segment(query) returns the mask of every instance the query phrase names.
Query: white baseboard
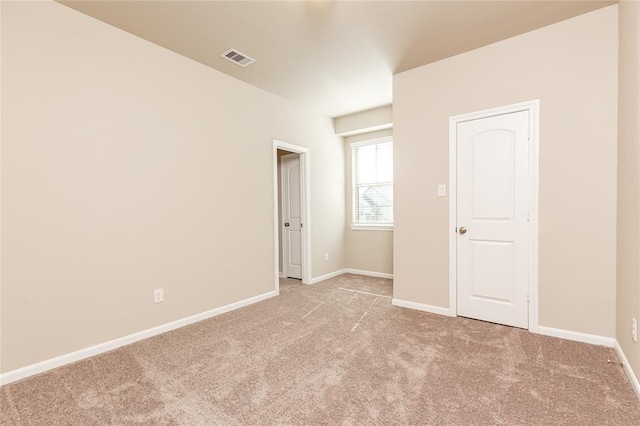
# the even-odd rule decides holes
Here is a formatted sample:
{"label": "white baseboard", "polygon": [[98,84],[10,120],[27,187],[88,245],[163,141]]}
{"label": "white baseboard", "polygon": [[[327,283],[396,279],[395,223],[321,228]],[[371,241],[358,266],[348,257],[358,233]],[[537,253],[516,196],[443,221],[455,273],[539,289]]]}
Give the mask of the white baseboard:
{"label": "white baseboard", "polygon": [[373,277],[389,279],[393,279],[393,274],[387,273],[370,271],[347,268],[343,269],[344,273],[348,273],[353,274]]}
{"label": "white baseboard", "polygon": [[[586,343],[610,347],[614,348],[617,343],[614,338],[571,331],[542,326],[537,326],[537,333],[548,336]],[[393,298],[391,303],[395,306],[413,309],[436,314],[454,317],[457,315],[451,313],[450,309],[436,306],[407,301]]]}
{"label": "white baseboard", "polygon": [[637,396],[640,398],[640,384],[629,363],[622,349],[617,340],[614,340],[614,347],[626,373],[629,380]]}
{"label": "white baseboard", "polygon": [[191,316],[168,323],[145,330],[126,336],[60,356],[1,374],[0,375],[0,386],[37,374],[87,358],[157,335],[194,323],[261,301],[277,295],[277,292],[272,291],[257,296],[246,299]]}
{"label": "white baseboard", "polygon": [[287,278],[285,274],[281,271],[279,271],[279,277],[282,278]]}
{"label": "white baseboard", "polygon": [[393,298],[392,301],[392,305],[400,307],[412,309],[445,316],[455,317],[456,315],[452,314],[450,309],[448,308],[441,307],[424,304],[402,300]]}
{"label": "white baseboard", "polygon": [[615,339],[608,337],[577,332],[566,330],[542,326],[537,326],[537,333],[548,336],[586,343],[610,347],[614,347]]}
{"label": "white baseboard", "polygon": [[337,271],[336,271],[320,276],[316,277],[311,280],[310,284],[314,284],[346,273],[346,269],[342,269]]}
{"label": "white baseboard", "polygon": [[346,273],[374,277],[391,279],[393,278],[393,274],[379,272],[360,270],[348,268],[347,268],[329,273],[312,279],[310,284],[314,284]]}

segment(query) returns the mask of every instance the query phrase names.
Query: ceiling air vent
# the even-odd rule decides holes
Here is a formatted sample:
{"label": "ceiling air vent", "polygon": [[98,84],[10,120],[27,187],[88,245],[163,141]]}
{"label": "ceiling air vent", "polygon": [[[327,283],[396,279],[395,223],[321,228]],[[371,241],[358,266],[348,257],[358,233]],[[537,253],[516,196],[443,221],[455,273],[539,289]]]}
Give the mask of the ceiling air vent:
{"label": "ceiling air vent", "polygon": [[256,60],[234,49],[229,49],[221,54],[221,58],[222,57],[242,67],[246,67],[251,64]]}

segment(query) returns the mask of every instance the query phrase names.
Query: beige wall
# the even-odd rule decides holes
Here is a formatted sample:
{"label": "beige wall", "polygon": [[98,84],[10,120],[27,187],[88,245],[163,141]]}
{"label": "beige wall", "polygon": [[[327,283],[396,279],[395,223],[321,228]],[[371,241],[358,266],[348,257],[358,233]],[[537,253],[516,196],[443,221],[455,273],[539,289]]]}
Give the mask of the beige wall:
{"label": "beige wall", "polygon": [[346,209],[347,213],[346,248],[346,264],[348,268],[359,270],[392,274],[393,270],[393,230],[380,231],[376,230],[351,230],[353,204],[352,199],[352,161],[350,143],[392,136],[392,129],[378,131],[345,138],[346,178]]}
{"label": "beige wall", "polygon": [[[343,141],[334,135],[332,120],[307,112],[296,105],[53,2],[2,2],[2,231],[2,372],[8,371],[273,290],[274,262],[272,138],[311,148],[311,209],[314,277],[344,268],[345,189]],[[161,287],[165,289],[165,303],[152,304],[152,290]],[[323,253],[330,253],[330,262],[323,262]]]}
{"label": "beige wall", "polygon": [[392,116],[392,106],[388,105],[359,112],[335,118],[334,119],[334,126],[336,134],[346,137],[364,133],[368,133],[391,128],[393,123]]}
{"label": "beige wall", "polygon": [[636,375],[640,374],[640,345],[631,340],[631,318],[640,319],[640,132],[640,1],[620,1],[619,6],[619,92],[618,108],[619,112],[618,131],[618,177],[617,282],[616,338]]}
{"label": "beige wall", "polygon": [[448,181],[448,121],[451,116],[540,98],[539,297],[539,325],[611,337],[615,335],[617,80],[617,5],[607,8],[438,62],[396,75],[394,81],[395,226],[394,233],[394,298],[443,307],[448,306],[448,198],[436,196],[437,185]]}

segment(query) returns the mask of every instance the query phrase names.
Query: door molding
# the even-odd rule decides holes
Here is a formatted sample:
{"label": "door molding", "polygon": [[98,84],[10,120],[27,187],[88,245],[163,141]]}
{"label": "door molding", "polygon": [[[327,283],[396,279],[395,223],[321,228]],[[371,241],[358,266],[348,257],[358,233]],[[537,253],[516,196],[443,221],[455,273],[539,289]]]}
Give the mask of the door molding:
{"label": "door molding", "polygon": [[539,144],[539,99],[526,102],[449,117],[449,261],[449,308],[451,315],[457,316],[457,235],[455,231],[457,226],[457,124],[462,122],[485,118],[517,112],[528,111],[529,115],[530,163],[530,195],[531,217],[530,260],[529,283],[528,330],[532,332],[538,332],[538,204],[539,170],[538,148]]}
{"label": "door molding", "polygon": [[274,198],[273,202],[274,216],[274,290],[279,295],[279,245],[278,241],[279,233],[279,227],[278,212],[279,208],[278,197],[279,188],[278,181],[277,149],[279,149],[300,155],[301,181],[301,220],[304,225],[301,234],[302,242],[301,246],[302,250],[302,284],[311,284],[311,243],[310,196],[310,149],[305,147],[300,146],[274,139],[272,147],[273,192]]}

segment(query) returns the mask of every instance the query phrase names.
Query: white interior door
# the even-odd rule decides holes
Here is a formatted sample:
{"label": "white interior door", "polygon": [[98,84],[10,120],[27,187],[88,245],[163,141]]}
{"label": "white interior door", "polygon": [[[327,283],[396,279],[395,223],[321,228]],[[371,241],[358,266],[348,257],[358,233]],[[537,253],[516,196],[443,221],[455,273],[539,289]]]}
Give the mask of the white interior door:
{"label": "white interior door", "polygon": [[531,180],[530,166],[529,115],[528,110],[457,123],[457,289],[458,315],[528,329],[528,298],[530,269],[531,211],[530,202]]}
{"label": "white interior door", "polygon": [[288,277],[302,279],[302,237],[301,232],[302,224],[301,219],[302,215],[301,190],[301,177],[300,158],[298,154],[286,155],[281,158],[282,182],[282,202],[283,258],[283,273]]}

